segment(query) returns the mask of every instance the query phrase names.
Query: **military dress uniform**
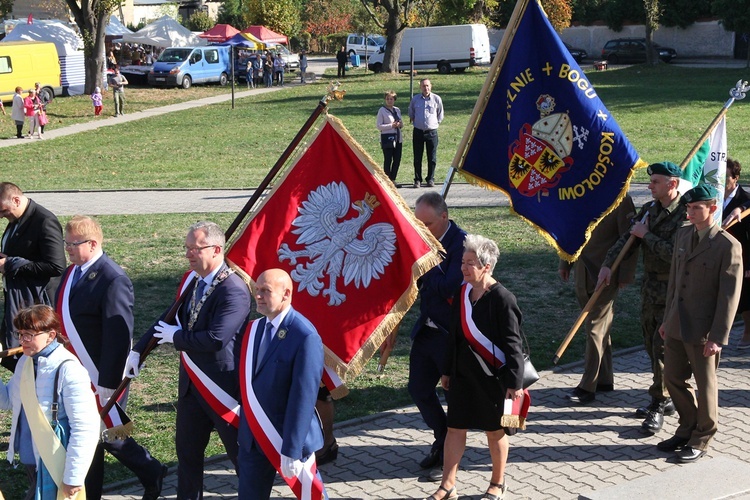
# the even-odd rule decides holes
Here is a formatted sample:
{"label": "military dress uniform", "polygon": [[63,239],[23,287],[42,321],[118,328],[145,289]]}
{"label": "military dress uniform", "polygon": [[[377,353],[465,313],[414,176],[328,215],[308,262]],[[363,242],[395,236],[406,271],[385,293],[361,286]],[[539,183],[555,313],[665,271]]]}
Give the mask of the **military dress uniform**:
{"label": "military dress uniform", "polygon": [[[642,238],[637,238],[634,247],[641,246],[643,255],[644,272],[641,290],[641,325],[645,348],[651,360],[653,379],[648,392],[652,399],[652,405],[661,405],[660,413],[664,413],[664,406],[669,397],[664,380],[664,344],[658,331],[663,321],[669,276],[675,236],[678,229],[688,224],[686,220],[686,208],[677,196],[666,208],[656,199],[645,204],[635,217],[634,222],[641,221],[647,213],[648,233]],[[630,236],[628,232],[621,236],[617,242],[609,251],[602,267],[611,267]],[[646,409],[640,409],[638,415],[647,416]]]}

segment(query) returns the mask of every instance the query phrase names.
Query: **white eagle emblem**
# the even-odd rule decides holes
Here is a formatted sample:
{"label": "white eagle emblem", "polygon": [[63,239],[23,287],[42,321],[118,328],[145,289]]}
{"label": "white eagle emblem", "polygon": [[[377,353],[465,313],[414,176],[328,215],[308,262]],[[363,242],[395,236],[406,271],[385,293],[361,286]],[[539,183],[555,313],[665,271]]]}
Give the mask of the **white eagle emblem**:
{"label": "white eagle emblem", "polygon": [[[350,194],[345,184],[333,182],[313,190],[298,209],[300,215],[291,222],[296,228],[290,232],[299,235],[296,243],[305,247],[301,250],[293,251],[286,242],[278,249],[279,261],[289,260],[292,265],[297,264],[291,275],[292,279],[299,283],[298,291],[306,290],[311,296],[318,296],[323,286],[324,273],[328,274],[329,283],[322,295],[329,297],[328,306],[338,306],[346,300],[346,295],[336,290],[337,279],[343,274],[345,286],[353,282],[358,289],[361,285],[368,287],[372,279],[378,279],[391,262],[396,249],[396,237],[393,225],[386,223],[377,223],[364,228],[376,208],[380,205],[375,196],[366,193],[363,199],[350,205]],[[359,215],[346,220],[340,221],[352,207]],[[296,260],[305,257],[309,259],[304,265]]]}

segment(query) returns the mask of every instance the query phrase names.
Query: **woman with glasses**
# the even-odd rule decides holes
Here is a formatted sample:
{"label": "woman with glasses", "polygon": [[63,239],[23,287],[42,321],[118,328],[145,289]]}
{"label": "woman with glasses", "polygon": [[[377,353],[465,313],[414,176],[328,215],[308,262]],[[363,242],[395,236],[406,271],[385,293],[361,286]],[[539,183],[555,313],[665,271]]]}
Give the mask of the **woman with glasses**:
{"label": "woman with glasses", "polygon": [[12,409],[12,420],[7,458],[14,464],[19,462],[25,466],[31,486],[25,499],[56,500],[59,487],[64,498],[86,498],[83,486],[99,439],[100,421],[88,374],[77,358],[61,344],[67,340],[62,336],[60,318],[50,306],[36,305],[18,312],[14,320],[15,334],[20,341],[24,356],[19,361],[7,386],[0,381],[0,409]]}

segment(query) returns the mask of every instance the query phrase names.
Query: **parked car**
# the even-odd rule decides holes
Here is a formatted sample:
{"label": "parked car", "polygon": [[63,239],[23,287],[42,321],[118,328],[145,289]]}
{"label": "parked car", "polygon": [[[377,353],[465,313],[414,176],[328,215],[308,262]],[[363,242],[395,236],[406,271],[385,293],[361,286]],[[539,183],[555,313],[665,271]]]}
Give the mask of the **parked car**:
{"label": "parked car", "polygon": [[285,64],[285,71],[293,72],[299,69],[299,55],[291,52],[289,50],[285,45],[279,44],[270,44],[266,46],[268,50],[275,54],[280,54]]}
{"label": "parked car", "polygon": [[158,86],[180,86],[185,89],[190,88],[193,83],[218,83],[223,86],[227,84],[230,71],[230,64],[229,48],[225,46],[209,46],[205,47],[174,47],[165,49],[154,64],[148,76],[148,84]]}
{"label": "parked car", "polygon": [[[623,38],[607,41],[602,50],[602,58],[614,64],[623,63],[642,63],[646,62],[646,40],[643,38]],[[659,59],[668,63],[678,55],[674,49],[666,47],[653,43],[652,45],[655,51],[657,51]]]}
{"label": "parked car", "polygon": [[7,102],[11,102],[17,85],[25,90],[34,88],[35,82],[40,82],[42,87],[41,93],[45,93],[48,101],[62,93],[61,80],[61,68],[55,43],[36,41],[10,41],[0,43],[0,99]]}
{"label": "parked car", "polygon": [[584,49],[576,48],[571,46],[567,43],[563,42],[565,46],[575,61],[580,64],[583,60],[587,58],[588,54]]}

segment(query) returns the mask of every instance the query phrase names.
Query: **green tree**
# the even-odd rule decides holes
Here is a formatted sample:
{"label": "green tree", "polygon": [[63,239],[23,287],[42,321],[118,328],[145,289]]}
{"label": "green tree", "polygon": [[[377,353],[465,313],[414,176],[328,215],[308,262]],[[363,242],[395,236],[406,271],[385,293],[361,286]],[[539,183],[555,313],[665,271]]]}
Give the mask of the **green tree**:
{"label": "green tree", "polygon": [[248,0],[245,6],[245,18],[248,25],[263,25],[273,30],[286,35],[290,37],[295,36],[301,31],[302,23],[300,14],[301,10],[301,4],[296,0]]}
{"label": "green tree", "polygon": [[661,14],[660,0],[643,0],[644,13],[645,17],[646,51],[647,59],[647,64],[651,65],[655,65],[659,64],[659,59],[658,55],[653,48],[653,33],[659,28],[659,21]]}
{"label": "green tree", "polygon": [[572,22],[577,22],[584,25],[589,25],[604,18],[602,13],[604,0],[574,0],[571,2],[572,12]]}
{"label": "green tree", "polygon": [[[552,25],[559,32],[570,25],[572,14],[572,0],[542,0],[542,6]],[[497,5],[494,11],[490,13],[490,17],[497,26],[506,27],[509,21],[516,3],[516,0],[500,0]]]}
{"label": "green tree", "polygon": [[79,0],[65,0],[66,4],[70,10],[81,33],[84,44],[84,51],[85,83],[84,92],[88,94],[93,93],[95,87],[102,86],[102,77],[105,65],[104,47],[105,41],[105,30],[112,12],[120,4],[119,0]]}
{"label": "green tree", "polygon": [[185,23],[185,27],[186,27],[192,31],[199,31],[204,32],[209,30],[216,25],[214,20],[209,16],[207,12],[199,11],[195,11],[187,20]]}
{"label": "green tree", "polygon": [[14,0],[0,0],[0,17],[3,18],[7,17],[12,11]]}
{"label": "green tree", "polygon": [[659,0],[662,7],[661,11],[660,24],[668,27],[672,27],[676,26],[684,29],[694,23],[697,19],[711,16],[711,0]]}
{"label": "green tree", "polygon": [[[722,24],[727,30],[736,32],[736,36],[748,36],[750,33],[750,0],[714,0],[712,6],[712,10],[715,15],[720,18]],[[748,49],[748,54],[746,67],[750,68],[750,49]]]}
{"label": "green tree", "polygon": [[225,0],[218,9],[217,22],[221,24],[228,24],[236,28],[241,30],[246,27],[243,11],[242,0]]}

